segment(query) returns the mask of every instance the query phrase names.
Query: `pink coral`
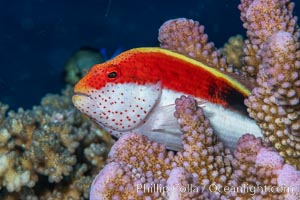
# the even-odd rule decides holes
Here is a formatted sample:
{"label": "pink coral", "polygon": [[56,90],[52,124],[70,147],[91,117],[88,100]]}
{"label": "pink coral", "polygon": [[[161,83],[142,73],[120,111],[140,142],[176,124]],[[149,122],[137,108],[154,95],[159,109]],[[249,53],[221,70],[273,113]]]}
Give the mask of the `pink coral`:
{"label": "pink coral", "polygon": [[[256,197],[268,199],[282,198],[287,199],[299,199],[297,195],[299,195],[300,187],[299,183],[300,179],[300,172],[290,165],[289,164],[285,164],[283,159],[274,149],[269,147],[259,139],[257,139],[251,135],[247,134],[240,138],[235,154],[236,159],[232,162],[235,169],[233,176],[234,180],[240,180],[238,185],[247,184],[247,188],[256,188]],[[233,197],[244,197],[250,198],[252,194],[249,192],[243,195],[235,193],[232,193]],[[285,176],[284,174],[292,174],[295,176]]]}
{"label": "pink coral", "polygon": [[294,40],[292,34],[283,31],[279,31],[271,36],[265,44],[260,55],[263,58],[257,78],[258,87],[253,90],[251,95],[245,102],[248,107],[248,111],[253,118],[257,121],[264,134],[264,139],[278,150],[280,154],[284,157],[287,162],[293,164],[299,169],[300,142],[300,122],[299,109],[300,81],[299,77],[300,59],[299,43]]}
{"label": "pink coral", "polygon": [[261,60],[262,58],[259,54],[259,52],[262,48],[265,42],[267,42],[269,37],[270,37],[275,33],[281,30],[291,33],[295,38],[299,36],[299,30],[296,23],[297,19],[293,14],[294,3],[292,3],[288,0],[241,0],[241,4],[238,6],[241,11],[241,19],[244,23],[243,25],[247,30],[247,39],[245,42],[244,54],[245,52],[243,71],[247,76],[256,77],[259,70],[259,64],[261,64]]}
{"label": "pink coral", "polygon": [[164,48],[178,52],[200,61],[204,63],[209,66],[217,68],[223,71],[229,72],[233,72],[233,68],[231,66],[227,65],[226,60],[222,55],[218,49],[216,49],[213,42],[208,42],[208,36],[204,32],[204,26],[199,24],[199,22],[190,19],[180,18],[179,19],[169,20],[167,21],[160,27],[158,40],[160,41],[160,47]]}

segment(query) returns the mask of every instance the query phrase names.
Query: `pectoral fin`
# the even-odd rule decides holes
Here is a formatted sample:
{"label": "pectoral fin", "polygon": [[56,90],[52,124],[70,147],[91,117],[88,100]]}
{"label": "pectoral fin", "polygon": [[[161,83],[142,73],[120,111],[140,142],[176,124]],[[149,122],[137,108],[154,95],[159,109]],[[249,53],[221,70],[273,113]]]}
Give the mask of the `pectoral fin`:
{"label": "pectoral fin", "polygon": [[171,105],[161,106],[159,106],[152,111],[153,112],[149,118],[147,118],[146,122],[143,126],[138,129],[139,132],[147,136],[150,140],[163,144],[165,144],[168,149],[179,151],[182,148],[181,135],[180,127],[178,123],[176,118],[174,116],[175,106],[176,105],[172,104]]}

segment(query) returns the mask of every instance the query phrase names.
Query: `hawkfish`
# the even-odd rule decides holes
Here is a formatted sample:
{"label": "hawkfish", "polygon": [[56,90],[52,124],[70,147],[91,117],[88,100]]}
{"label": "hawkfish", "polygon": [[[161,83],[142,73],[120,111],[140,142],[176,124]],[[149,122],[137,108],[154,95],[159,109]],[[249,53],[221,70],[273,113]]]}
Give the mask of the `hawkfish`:
{"label": "hawkfish", "polygon": [[94,65],[86,75],[75,85],[72,99],[74,106],[83,113],[87,115],[108,132],[112,135],[118,138],[125,134],[129,134],[134,133],[146,135],[150,140],[160,143],[165,144],[168,149],[175,150],[182,149],[181,134],[180,127],[174,115],[175,108],[174,103],[176,99],[182,95],[189,95],[194,97],[197,101],[201,102],[205,115],[209,120],[214,131],[226,147],[234,148],[239,137],[246,133],[250,133],[256,136],[262,136],[261,131],[256,122],[240,111],[234,105],[243,105],[244,99],[250,95],[250,90],[245,86],[230,76],[218,70],[193,59],[172,51],[160,48],[136,48],[124,52],[112,59],[104,63]]}

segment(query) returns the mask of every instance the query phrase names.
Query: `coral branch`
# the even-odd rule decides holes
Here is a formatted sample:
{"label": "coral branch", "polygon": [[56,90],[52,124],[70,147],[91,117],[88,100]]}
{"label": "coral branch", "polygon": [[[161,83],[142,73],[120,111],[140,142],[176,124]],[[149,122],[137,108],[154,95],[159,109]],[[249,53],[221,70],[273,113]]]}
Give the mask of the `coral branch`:
{"label": "coral branch", "polygon": [[262,48],[265,42],[267,42],[269,37],[280,30],[288,32],[294,36],[292,37],[298,38],[299,34],[299,30],[297,24],[296,25],[297,18],[293,16],[294,3],[292,3],[288,0],[241,0],[241,4],[238,6],[241,11],[241,19],[244,23],[243,25],[247,30],[247,38],[248,38],[245,42],[245,46],[244,51],[245,55],[244,60],[245,63],[243,69],[244,72],[247,76],[256,77],[259,70],[259,66],[262,62],[262,58],[259,52]]}
{"label": "coral branch", "polygon": [[159,35],[158,39],[160,42],[160,46],[167,49],[177,51],[177,52],[193,58],[202,62],[211,67],[214,67],[227,72],[233,72],[233,68],[227,65],[226,60],[221,54],[219,50],[217,50],[212,42],[208,42],[208,36],[204,32],[204,26],[200,25],[199,26],[199,22],[188,19],[182,18],[177,19],[169,20],[162,25],[159,30]]}
{"label": "coral branch", "polygon": [[295,41],[293,35],[286,32],[280,31],[270,37],[261,53],[263,59],[257,79],[259,86],[253,90],[252,95],[246,100],[246,104],[249,108],[248,111],[253,118],[257,121],[264,133],[264,139],[278,150],[280,154],[285,158],[287,162],[295,166],[299,169],[300,167],[299,161],[300,151],[300,137],[299,97],[300,81],[299,77],[300,59],[299,43]]}
{"label": "coral branch", "polygon": [[242,66],[242,60],[244,55],[243,53],[244,45],[244,41],[242,36],[241,35],[238,35],[230,37],[228,41],[221,50],[221,51],[225,57],[226,55],[227,61],[227,62],[235,67],[235,68],[240,69]]}

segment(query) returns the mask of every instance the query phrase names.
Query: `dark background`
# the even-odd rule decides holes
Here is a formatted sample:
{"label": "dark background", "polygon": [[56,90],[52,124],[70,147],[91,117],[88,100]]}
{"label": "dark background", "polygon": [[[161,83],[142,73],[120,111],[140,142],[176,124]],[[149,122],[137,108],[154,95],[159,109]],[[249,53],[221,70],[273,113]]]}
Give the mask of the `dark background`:
{"label": "dark background", "polygon": [[[47,93],[59,93],[65,84],[62,78],[63,66],[70,55],[84,45],[100,49],[105,47],[110,55],[118,48],[129,49],[134,47],[153,46],[158,46],[157,36],[160,25],[165,21],[169,19],[181,17],[191,18],[198,21],[205,26],[210,41],[214,41],[218,48],[231,36],[245,33],[239,18],[240,14],[237,8],[239,0],[168,0],[164,1],[158,0],[139,1],[135,0],[112,0],[109,8],[109,0],[26,0],[20,1],[0,0],[0,101],[8,104],[14,109],[21,107],[29,109],[34,105],[39,104],[41,98]],[[299,6],[296,5],[295,13],[299,15]]]}

